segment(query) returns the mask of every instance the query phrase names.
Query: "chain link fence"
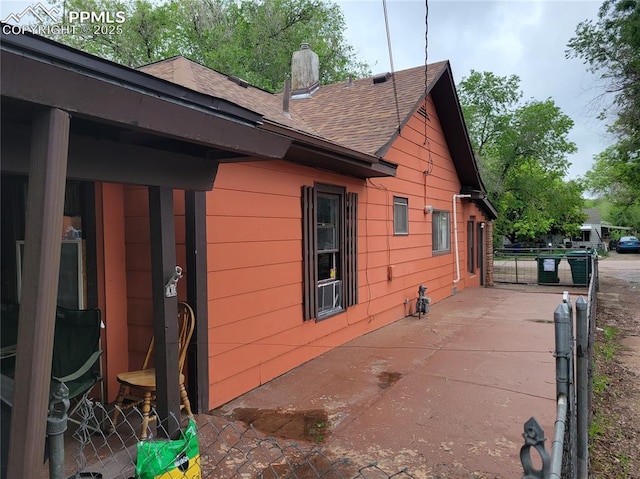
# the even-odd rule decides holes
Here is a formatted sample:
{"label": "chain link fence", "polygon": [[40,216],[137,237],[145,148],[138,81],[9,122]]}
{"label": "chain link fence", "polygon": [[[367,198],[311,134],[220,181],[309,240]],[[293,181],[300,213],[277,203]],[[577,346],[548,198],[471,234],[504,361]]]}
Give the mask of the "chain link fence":
{"label": "chain link fence", "polygon": [[[593,378],[597,300],[597,292],[599,288],[598,256],[594,255],[587,255],[590,266],[590,278],[587,298],[580,296],[574,304],[566,291],[563,295],[563,300],[554,313],[555,332],[556,382],[557,408],[554,435],[550,453],[546,452],[544,432],[533,416],[525,423],[523,436],[526,442],[520,452],[520,456],[525,478],[530,479],[564,478],[569,479],[587,479],[589,459],[588,441],[589,437],[588,431],[591,420],[591,405],[593,394]],[[535,450],[541,458],[541,468],[536,467],[531,457],[531,449]],[[574,336],[574,320],[576,328]]]}
{"label": "chain link fence", "polygon": [[573,286],[588,286],[591,274],[591,252],[586,250],[568,251],[564,249],[519,249],[509,248],[507,249],[495,249],[494,254],[494,282],[499,283]]}
{"label": "chain link fence", "polygon": [[[149,440],[140,441],[142,414],[136,407],[123,411],[115,426],[111,421],[108,412],[102,404],[85,398],[79,410],[81,417],[80,425],[66,442],[66,476],[120,479],[158,477],[177,479],[225,478],[290,479],[386,479],[390,478],[409,479],[415,477],[407,470],[387,471],[374,462],[363,464],[346,457],[336,457],[323,451],[319,445],[283,442],[273,437],[266,436],[250,425],[232,421],[224,417],[211,415],[196,415],[193,426],[194,436],[189,438],[189,420],[185,417],[181,418],[183,437],[179,440],[169,441],[165,439],[167,433],[157,424],[153,424]],[[192,448],[194,441],[198,448]]]}

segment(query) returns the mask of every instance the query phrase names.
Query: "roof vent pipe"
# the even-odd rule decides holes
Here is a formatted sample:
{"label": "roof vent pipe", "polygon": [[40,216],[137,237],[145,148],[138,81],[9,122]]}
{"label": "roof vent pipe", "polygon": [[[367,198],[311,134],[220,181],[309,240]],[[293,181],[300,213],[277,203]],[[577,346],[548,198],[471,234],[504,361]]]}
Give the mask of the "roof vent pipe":
{"label": "roof vent pipe", "polygon": [[385,72],[387,73],[383,73],[373,76],[372,80],[373,84],[385,83],[387,81],[393,76],[390,72]]}
{"label": "roof vent pipe", "polygon": [[285,114],[289,114],[289,107],[291,92],[291,82],[290,78],[286,78],[284,83],[283,96],[283,111]]}

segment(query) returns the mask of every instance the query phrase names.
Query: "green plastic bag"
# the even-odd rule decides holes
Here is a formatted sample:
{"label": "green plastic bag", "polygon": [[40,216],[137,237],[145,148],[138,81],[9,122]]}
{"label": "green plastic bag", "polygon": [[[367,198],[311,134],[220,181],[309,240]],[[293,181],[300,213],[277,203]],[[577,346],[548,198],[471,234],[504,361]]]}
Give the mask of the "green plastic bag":
{"label": "green plastic bag", "polygon": [[199,451],[199,447],[196,430],[196,425],[194,419],[190,419],[188,424],[180,439],[164,441],[143,441],[137,443],[136,479],[201,479],[201,473]]}

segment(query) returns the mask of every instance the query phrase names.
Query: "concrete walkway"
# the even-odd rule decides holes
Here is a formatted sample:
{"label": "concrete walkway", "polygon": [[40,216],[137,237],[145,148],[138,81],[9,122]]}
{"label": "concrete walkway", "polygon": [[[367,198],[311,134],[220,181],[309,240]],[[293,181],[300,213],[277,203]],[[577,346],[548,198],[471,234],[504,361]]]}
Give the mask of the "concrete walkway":
{"label": "concrete walkway", "polygon": [[519,458],[524,421],[534,415],[544,429],[550,446],[555,416],[555,373],[553,312],[562,299],[562,288],[547,289],[542,292],[479,288],[466,290],[433,306],[427,318],[409,317],[339,347],[248,393],[222,407],[220,411],[230,414],[237,408],[280,409],[291,411],[322,409],[329,415],[328,433],[320,447],[324,452],[365,464],[376,461],[380,467],[392,473],[404,468],[415,478],[513,478],[523,476]]}

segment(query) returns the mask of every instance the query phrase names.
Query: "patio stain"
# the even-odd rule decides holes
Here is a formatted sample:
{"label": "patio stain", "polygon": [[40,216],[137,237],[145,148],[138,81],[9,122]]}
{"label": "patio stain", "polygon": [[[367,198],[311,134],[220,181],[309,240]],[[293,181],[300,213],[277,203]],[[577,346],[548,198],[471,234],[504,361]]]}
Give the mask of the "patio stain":
{"label": "patio stain", "polygon": [[265,434],[297,441],[306,441],[316,443],[321,443],[328,437],[329,431],[328,415],[325,410],[318,409],[302,411],[291,411],[251,408],[235,408],[232,414],[233,419],[241,421]]}
{"label": "patio stain", "polygon": [[321,476],[324,479],[341,479],[345,477],[355,477],[357,473],[357,469],[347,461],[333,461],[327,457],[321,454],[314,454],[311,456],[301,458],[296,463],[295,459],[292,464],[272,464],[261,471],[258,476],[263,479],[295,478],[298,479],[316,479]]}
{"label": "patio stain", "polygon": [[391,386],[396,383],[400,379],[401,379],[403,375],[401,373],[395,372],[384,371],[379,374],[378,375],[379,384],[378,385],[380,389],[385,389]]}

